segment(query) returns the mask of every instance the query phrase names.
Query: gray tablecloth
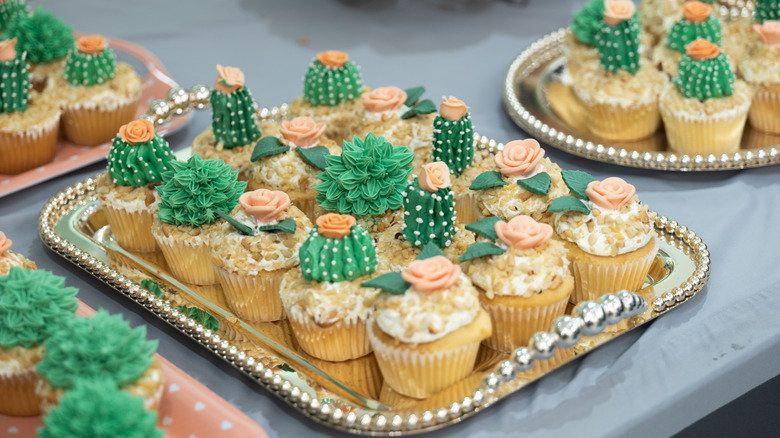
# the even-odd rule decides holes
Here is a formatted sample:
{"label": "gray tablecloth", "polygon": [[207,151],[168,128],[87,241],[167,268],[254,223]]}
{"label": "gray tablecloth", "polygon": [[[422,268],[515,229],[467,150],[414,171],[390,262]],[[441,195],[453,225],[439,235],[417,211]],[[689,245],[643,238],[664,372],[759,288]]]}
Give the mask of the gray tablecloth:
{"label": "gray tablecloth", "polygon": [[[780,209],[777,167],[714,173],[673,173],[651,172],[592,162],[549,148],[547,154],[565,168],[585,169],[600,178],[613,175],[628,179],[651,208],[694,229],[711,248],[713,270],[708,287],[694,299],[646,327],[629,334],[557,372],[469,420],[431,436],[540,436],[572,434],[618,436],[668,435],[679,430],[777,374],[780,361],[780,326],[776,318],[780,305],[780,233],[776,224]],[[216,63],[241,67],[246,74],[247,84],[260,105],[270,106],[291,100],[301,94],[303,73],[315,53],[330,49],[345,50],[360,66],[367,86],[426,86],[428,98],[453,94],[469,104],[477,131],[502,142],[527,136],[505,114],[501,101],[501,86],[507,66],[522,49],[545,33],[566,25],[582,1],[565,0],[516,2],[449,0],[367,0],[279,1],[221,0],[160,1],[52,0],[41,3],[78,30],[129,40],[154,51],[180,85],[212,84]],[[81,288],[80,296],[87,304],[121,314],[135,325],[147,324],[150,338],[160,339],[159,352],[257,421],[271,436],[301,436],[306,433],[332,435],[337,434],[307,419],[193,343],[47,250],[38,239],[36,220],[42,204],[60,189],[104,169],[102,162],[0,200],[0,228],[14,240],[14,248],[36,260],[40,267],[68,277],[67,284]],[[187,146],[210,122],[209,110],[198,113],[184,130],[169,138],[174,148]]]}

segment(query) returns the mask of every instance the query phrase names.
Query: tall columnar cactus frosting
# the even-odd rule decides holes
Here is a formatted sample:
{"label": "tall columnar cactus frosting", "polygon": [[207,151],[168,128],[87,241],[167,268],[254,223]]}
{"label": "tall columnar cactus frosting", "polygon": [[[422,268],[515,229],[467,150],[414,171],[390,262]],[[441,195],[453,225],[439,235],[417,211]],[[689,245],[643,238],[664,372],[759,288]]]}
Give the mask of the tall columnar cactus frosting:
{"label": "tall columnar cactus frosting", "polygon": [[761,23],[770,20],[780,20],[780,0],[755,0],[755,20]]}
{"label": "tall columnar cactus frosting", "polygon": [[44,426],[38,429],[39,438],[79,437],[110,438],[121,436],[128,438],[163,438],[164,432],[156,427],[157,416],[155,412],[144,409],[144,399],[119,389],[109,381],[103,379],[95,381],[79,381],[75,388],[65,393],[58,403],[43,419]]}
{"label": "tall columnar cactus frosting", "polygon": [[262,136],[258,123],[256,112],[257,106],[248,88],[244,87],[246,77],[240,69],[233,67],[227,67],[217,64],[218,76],[214,84],[214,90],[211,94],[210,99],[212,110],[212,127],[216,140],[223,144],[224,148],[229,149],[252,144]]}
{"label": "tall columnar cactus frosting", "polygon": [[233,170],[221,160],[203,160],[197,155],[193,155],[187,162],[169,161],[171,170],[162,173],[163,184],[157,187],[160,198],[158,216],[161,221],[169,224],[196,227],[213,223],[219,216],[217,210],[228,213],[238,204],[238,200],[246,187],[246,182],[237,180],[238,172]]}
{"label": "tall columnar cactus frosting", "polygon": [[600,29],[596,37],[596,47],[599,53],[601,67],[614,74],[623,69],[634,75],[640,68],[639,44],[640,26],[634,4],[628,0],[606,0],[604,16]]}
{"label": "tall columnar cactus frosting", "polygon": [[17,51],[16,48],[17,38],[0,41],[0,113],[7,113],[23,111],[27,110],[30,86],[30,77],[27,65],[25,61],[25,54]]}
{"label": "tall columnar cactus frosting", "polygon": [[375,271],[377,263],[376,252],[373,241],[367,231],[357,225],[353,216],[329,213],[317,218],[315,227],[311,230],[308,238],[302,245],[299,252],[300,266],[303,276],[307,281],[326,282],[336,282],[347,281],[371,274]]}
{"label": "tall columnar cactus frosting", "polygon": [[27,60],[34,64],[50,62],[65,57],[74,46],[73,30],[62,21],[50,13],[45,12],[39,6],[33,14],[19,14],[12,18],[4,32],[4,38],[18,38],[19,45],[16,49],[21,52],[27,52]]}
{"label": "tall columnar cactus frosting", "polygon": [[433,121],[433,148],[432,152],[434,161],[443,161],[456,176],[460,176],[465,169],[470,166],[473,161],[474,147],[473,128],[468,107],[461,101],[451,96],[445,99],[440,106],[439,114]]}
{"label": "tall columnar cactus frosting", "polygon": [[715,44],[700,38],[687,46],[686,53],[680,61],[678,66],[679,74],[674,80],[674,84],[686,98],[696,98],[702,101],[714,98],[731,97],[735,83],[735,78],[726,55],[722,53],[719,47]]}
{"label": "tall columnar cactus frosting", "polygon": [[574,18],[570,27],[576,38],[582,43],[593,46],[596,44],[596,36],[600,31],[605,9],[604,0],[591,0],[584,5],[582,9],[574,14]]}
{"label": "tall columnar cactus frosting", "polygon": [[713,13],[712,6],[703,2],[697,1],[688,1],[683,6],[683,17],[671,27],[668,37],[668,46],[672,49],[681,53],[685,53],[685,49],[688,44],[700,38],[705,39],[719,45],[722,43],[722,37],[720,21]]}
{"label": "tall columnar cactus frosting", "polygon": [[52,275],[49,271],[23,269],[18,267],[11,267],[8,274],[0,277],[0,346],[7,348],[19,346],[27,348],[40,344],[54,333],[58,332],[67,321],[74,317],[78,303],[75,297],[77,289],[64,286],[64,278]]}
{"label": "tall columnar cactus frosting", "polygon": [[168,142],[155,133],[154,125],[151,121],[144,119],[139,119],[122,126],[113,141],[112,146],[107,158],[108,164],[107,172],[116,185],[138,187],[153,184],[163,183],[162,173],[171,169],[168,162],[176,160],[169,147]]}
{"label": "tall columnar cactus frosting", "polygon": [[116,64],[114,52],[107,47],[104,37],[100,35],[80,36],[75,43],[75,48],[69,52],[64,68],[65,76],[68,83],[73,86],[93,86],[103,84],[114,78],[116,71]]}
{"label": "tall columnar cactus frosting", "polygon": [[25,0],[7,0],[0,2],[0,32],[2,32],[7,26],[11,19],[12,19],[18,15],[27,15],[28,13],[27,6]]}
{"label": "tall columnar cactus frosting", "polygon": [[381,137],[376,137],[372,132],[363,139],[354,137],[352,142],[344,141],[341,155],[326,155],[327,168],[317,176],[323,182],[315,187],[318,193],[316,198],[321,207],[325,210],[360,216],[382,214],[389,210],[399,209],[403,202],[403,192],[407,185],[407,179],[413,169],[411,164],[415,155],[404,146],[394,146]]}
{"label": "tall columnar cactus frosting", "polygon": [[456,232],[455,222],[454,196],[451,189],[450,172],[446,164],[442,162],[435,162],[424,165],[420,175],[406,188],[404,203],[404,216],[403,235],[415,248],[420,248],[431,242],[442,248],[449,247]]}
{"label": "tall columnar cactus frosting", "polygon": [[363,91],[362,77],[358,66],[348,59],[348,54],[339,51],[331,50],[326,52],[318,53],[309,67],[304,78],[304,85],[303,94],[304,100],[315,106],[336,106],[344,102],[359,98]]}

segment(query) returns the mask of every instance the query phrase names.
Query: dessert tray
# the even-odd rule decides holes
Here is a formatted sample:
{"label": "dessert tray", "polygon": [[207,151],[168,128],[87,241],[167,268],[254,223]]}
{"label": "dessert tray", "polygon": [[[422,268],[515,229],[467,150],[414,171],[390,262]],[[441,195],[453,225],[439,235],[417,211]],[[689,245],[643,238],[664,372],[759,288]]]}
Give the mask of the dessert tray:
{"label": "dessert tray", "polygon": [[[565,68],[564,42],[569,29],[561,28],[534,42],[515,58],[510,65],[505,78],[502,94],[506,110],[512,119],[526,132],[547,144],[565,151],[588,159],[631,167],[675,171],[699,171],[730,170],[763,166],[780,163],[780,136],[761,132],[746,125],[740,150],[733,154],[686,155],[668,151],[665,134],[661,129],[650,138],[631,142],[617,142],[600,139],[589,133],[585,124],[584,111],[567,81]],[[730,0],[720,7],[720,16],[727,20],[750,15],[744,1]]]}
{"label": "dessert tray", "polygon": [[[637,293],[606,294],[600,300],[582,303],[557,320],[550,331],[536,333],[526,346],[510,354],[493,351],[482,346],[472,375],[425,400],[406,398],[383,386],[381,374],[373,355],[344,362],[328,362],[307,356],[297,345],[286,320],[270,323],[248,324],[231,313],[219,286],[196,286],[184,284],[171,276],[161,254],[128,253],[115,242],[97,198],[95,176],[69,187],[53,197],[43,208],[39,218],[40,235],[43,242],[56,253],[109,286],[105,291],[126,297],[194,340],[314,421],[342,431],[375,435],[401,435],[433,430],[457,423],[519,390],[557,367],[590,351],[602,344],[675,308],[701,291],[710,275],[710,256],[706,245],[696,233],[673,220],[658,214],[653,222],[660,249],[643,289]],[[220,326],[208,328],[175,308],[182,304],[199,308],[215,318]],[[475,135],[476,147],[496,151],[504,146],[486,137]],[[287,107],[260,110],[260,118],[285,118]],[[180,158],[189,157],[190,149],[177,152]],[[152,279],[160,289],[147,282],[140,282]]]}

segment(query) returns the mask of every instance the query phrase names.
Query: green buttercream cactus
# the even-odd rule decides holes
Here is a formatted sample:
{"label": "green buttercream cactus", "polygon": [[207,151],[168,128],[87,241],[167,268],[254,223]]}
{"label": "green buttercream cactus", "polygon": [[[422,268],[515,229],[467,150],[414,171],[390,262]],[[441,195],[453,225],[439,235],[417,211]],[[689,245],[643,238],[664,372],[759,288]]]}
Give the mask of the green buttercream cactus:
{"label": "green buttercream cactus", "polygon": [[75,48],[69,52],[64,68],[65,77],[68,83],[73,86],[93,86],[103,84],[113,79],[116,73],[116,64],[114,52],[106,46],[104,37],[100,35],[82,36],[75,43]]}
{"label": "green buttercream cactus", "polygon": [[101,309],[94,316],[70,318],[60,330],[53,333],[45,342],[46,354],[36,367],[37,371],[48,380],[53,387],[58,388],[73,389],[79,381],[107,379],[119,388],[135,383],[153,363],[152,356],[156,349],[158,341],[146,341],[146,328],[142,326],[132,329],[120,315],[109,315],[106,311]]}
{"label": "green buttercream cactus", "polygon": [[210,99],[212,110],[212,129],[217,142],[221,143],[227,149],[250,145],[262,136],[258,123],[256,112],[257,106],[249,90],[244,86],[245,77],[242,71],[237,68],[217,65],[218,77],[214,84],[214,90],[211,94]]}
{"label": "green buttercream cactus", "polygon": [[450,170],[444,162],[435,162],[424,165],[419,177],[414,180],[405,191],[403,235],[415,248],[421,248],[431,241],[440,248],[449,247],[456,232],[455,221],[454,196],[451,189]]}
{"label": "green buttercream cactus", "polygon": [[678,67],[679,71],[678,75],[674,80],[674,84],[686,98],[695,98],[702,101],[710,99],[732,96],[735,83],[735,78],[726,55],[721,52],[718,46],[704,39],[699,39],[688,45],[686,53],[679,62]]}
{"label": "green buttercream cactus", "polygon": [[304,87],[303,94],[304,100],[315,106],[336,106],[344,102],[359,98],[363,91],[363,85],[359,67],[349,60],[347,53],[332,50],[325,52],[319,53],[309,67],[304,79]]}
{"label": "green buttercream cactus", "polygon": [[399,209],[403,202],[403,192],[407,185],[407,179],[413,170],[412,163],[415,155],[403,146],[394,146],[381,137],[376,137],[372,132],[363,139],[354,137],[352,142],[344,141],[341,155],[326,155],[327,168],[317,176],[323,182],[315,187],[318,193],[316,199],[324,210],[359,216],[383,214],[389,210]]}
{"label": "green buttercream cactus", "polygon": [[0,113],[7,113],[23,111],[27,109],[29,96],[30,84],[30,77],[27,65],[25,61],[25,54],[17,51],[16,48],[17,38],[0,41]]}
{"label": "green buttercream cactus", "polygon": [[25,0],[6,0],[0,3],[0,32],[6,28],[11,19],[12,19],[18,15],[27,15],[28,13],[27,5]]}
{"label": "green buttercream cactus", "polygon": [[50,13],[45,12],[39,6],[33,14],[20,14],[11,19],[4,33],[4,38],[18,38],[18,51],[27,52],[27,60],[33,64],[46,63],[65,57],[74,46],[73,29]]}
{"label": "green buttercream cactus", "polygon": [[633,2],[626,0],[615,0],[605,3],[604,18],[596,38],[596,47],[599,53],[600,65],[609,72],[615,74],[622,70],[635,74],[639,69],[640,65],[639,46],[640,26],[638,17]]}
{"label": "green buttercream cactus", "polygon": [[161,221],[169,224],[196,227],[213,223],[219,216],[218,210],[228,214],[238,203],[238,199],[246,187],[246,182],[237,181],[238,172],[233,170],[221,160],[204,160],[195,154],[187,162],[169,161],[171,170],[162,173],[164,183],[156,188],[160,197],[158,217]]}
{"label": "green buttercream cactus", "polygon": [[154,124],[146,119],[139,119],[121,127],[118,134],[113,141],[112,146],[107,158],[108,164],[107,171],[113,182],[118,185],[125,186],[140,187],[145,185],[162,183],[162,173],[170,170],[170,162],[176,160],[169,147],[168,142],[155,133]]}
{"label": "green buttercream cactus", "polygon": [[7,348],[20,346],[27,348],[41,344],[45,340],[62,329],[63,325],[72,318],[76,318],[75,313],[78,303],[75,297],[77,289],[64,286],[64,278],[52,275],[49,271],[23,269],[16,267],[11,267],[8,274],[0,277],[0,346]]}
{"label": "green buttercream cactus", "polygon": [[780,20],[780,0],[755,0],[755,20],[761,23],[770,20]]}
{"label": "green buttercream cactus", "polygon": [[574,14],[574,18],[570,26],[571,30],[577,39],[581,43],[593,46],[596,44],[596,36],[600,31],[605,9],[604,4],[604,0],[592,0],[584,5],[582,9]]}
{"label": "green buttercream cactus", "polygon": [[95,438],[112,438],[116,437],[133,438],[163,438],[164,432],[156,427],[157,417],[156,412],[144,409],[144,399],[119,389],[110,381],[102,379],[94,381],[85,380],[79,381],[73,389],[66,392],[58,402],[57,406],[50,411],[43,418],[44,426],[38,429],[38,436],[44,438],[86,437]]}
{"label": "green buttercream cactus", "polygon": [[713,13],[712,6],[700,1],[687,1],[683,7],[683,17],[671,27],[668,37],[668,47],[680,53],[685,53],[685,49],[689,43],[701,38],[705,39],[718,45],[722,43],[721,23]]}
{"label": "green buttercream cactus", "polygon": [[464,170],[473,163],[474,147],[473,128],[468,107],[461,101],[451,96],[444,99],[438,114],[433,123],[433,148],[432,153],[434,161],[443,161],[456,176],[460,176]]}
{"label": "green buttercream cactus", "polygon": [[316,226],[311,230],[308,238],[302,245],[299,252],[300,266],[304,279],[308,281],[325,282],[337,282],[346,281],[372,274],[375,270],[377,265],[376,252],[373,241],[368,232],[356,224],[356,220],[352,216],[329,213],[319,217],[316,221]]}

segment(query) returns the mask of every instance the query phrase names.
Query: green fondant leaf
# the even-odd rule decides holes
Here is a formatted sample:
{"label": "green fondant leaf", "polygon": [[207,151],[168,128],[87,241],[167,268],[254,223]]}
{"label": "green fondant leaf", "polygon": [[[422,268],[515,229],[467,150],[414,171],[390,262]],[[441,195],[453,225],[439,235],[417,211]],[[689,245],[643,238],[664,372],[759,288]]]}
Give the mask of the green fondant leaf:
{"label": "green fondant leaf", "polygon": [[506,252],[505,250],[494,244],[486,242],[480,242],[473,245],[468,248],[465,254],[458,259],[461,263],[475,258],[478,258],[490,255],[500,255]]}
{"label": "green fondant leaf", "polygon": [[207,312],[195,307],[183,306],[177,306],[176,309],[193,319],[204,326],[205,328],[215,332],[219,329],[219,321]]}
{"label": "green fondant leaf", "polygon": [[586,172],[575,170],[564,170],[561,175],[564,182],[569,189],[580,199],[590,200],[585,192],[589,183],[596,180],[593,176]]}
{"label": "green fondant leaf", "polygon": [[221,210],[215,210],[218,216],[225,220],[229,223],[238,231],[242,234],[249,236],[254,236],[254,230],[238,221],[232,217],[228,214]]}
{"label": "green fondant leaf", "polygon": [[434,103],[429,99],[425,99],[416,104],[401,116],[401,119],[405,120],[420,114],[427,114],[431,113],[436,112],[437,109]]}
{"label": "green fondant leaf", "polygon": [[276,366],[276,367],[283,371],[290,372],[295,372],[294,368],[293,368],[289,365],[287,363],[283,363]]}
{"label": "green fondant leaf", "polygon": [[444,256],[443,252],[436,244],[432,242],[427,242],[423,247],[420,253],[417,258],[417,260],[422,260],[437,256]]}
{"label": "green fondant leaf", "polygon": [[552,213],[574,211],[586,214],[590,214],[590,208],[581,200],[573,196],[566,196],[555,199],[547,210]]}
{"label": "green fondant leaf", "polygon": [[327,167],[327,162],[326,158],[330,153],[327,147],[323,146],[317,146],[308,148],[296,147],[295,150],[302,159],[319,170],[325,170]]}
{"label": "green fondant leaf", "polygon": [[381,289],[396,295],[404,294],[411,285],[403,279],[400,273],[396,272],[393,272],[384,274],[371,280],[361,283],[361,287],[370,288],[376,288]]}
{"label": "green fondant leaf", "polygon": [[165,296],[158,283],[150,279],[143,279],[140,285],[145,289],[152,293],[158,298],[164,298]]}
{"label": "green fondant leaf", "polygon": [[497,217],[488,217],[479,221],[465,226],[466,229],[481,235],[493,241],[497,241],[498,237],[495,230],[495,224],[502,220]]}
{"label": "green fondant leaf", "polygon": [[551,179],[549,175],[545,172],[540,172],[540,173],[532,177],[525,179],[521,179],[517,181],[518,185],[531,192],[539,195],[546,196],[548,192],[551,185]]}
{"label": "green fondant leaf", "polygon": [[282,144],[277,137],[268,136],[260,139],[255,146],[251,158],[253,162],[268,156],[280,154],[289,151],[290,147]]}
{"label": "green fondant leaf", "polygon": [[407,99],[405,103],[406,107],[412,107],[420,98],[426,91],[424,86],[417,86],[419,87],[414,87],[404,90],[407,95]]}
{"label": "green fondant leaf", "polygon": [[296,232],[296,222],[291,218],[287,218],[275,224],[261,226],[258,228],[260,231],[273,232],[279,232],[279,231],[292,234]]}
{"label": "green fondant leaf", "polygon": [[483,190],[489,188],[508,185],[503,179],[499,171],[486,171],[476,177],[474,181],[469,188],[475,191]]}

